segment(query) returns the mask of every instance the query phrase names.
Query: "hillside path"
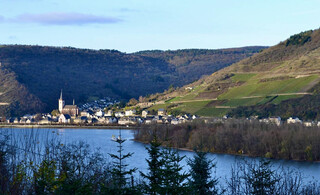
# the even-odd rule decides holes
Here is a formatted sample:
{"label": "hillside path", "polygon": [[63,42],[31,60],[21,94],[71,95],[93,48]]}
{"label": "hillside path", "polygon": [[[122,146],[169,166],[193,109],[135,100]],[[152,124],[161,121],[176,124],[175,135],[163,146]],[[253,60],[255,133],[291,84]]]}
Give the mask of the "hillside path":
{"label": "hillside path", "polygon": [[214,99],[203,99],[189,100],[185,100],[179,101],[169,102],[172,103],[181,103],[194,102],[209,101],[214,101],[219,99],[215,98],[212,98]]}
{"label": "hillside path", "polygon": [[[313,93],[305,92],[298,92],[294,93],[285,93],[273,94],[269,94],[258,96],[247,96],[239,98],[234,98],[237,99],[246,99],[255,98],[259,98],[267,96],[278,96],[295,95],[310,95]],[[218,100],[217,98],[214,98],[210,99],[203,99],[187,100],[175,101],[169,103],[182,103],[193,102],[210,101],[214,101]]]}

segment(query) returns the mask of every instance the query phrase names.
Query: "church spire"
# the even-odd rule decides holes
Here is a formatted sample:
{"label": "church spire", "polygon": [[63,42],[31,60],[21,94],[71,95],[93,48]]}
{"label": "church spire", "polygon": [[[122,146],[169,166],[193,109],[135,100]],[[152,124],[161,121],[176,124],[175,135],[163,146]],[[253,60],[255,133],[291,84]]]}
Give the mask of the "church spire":
{"label": "church spire", "polygon": [[73,105],[75,105],[75,99],[73,99]]}
{"label": "church spire", "polygon": [[61,90],[60,98],[62,101],[62,88]]}

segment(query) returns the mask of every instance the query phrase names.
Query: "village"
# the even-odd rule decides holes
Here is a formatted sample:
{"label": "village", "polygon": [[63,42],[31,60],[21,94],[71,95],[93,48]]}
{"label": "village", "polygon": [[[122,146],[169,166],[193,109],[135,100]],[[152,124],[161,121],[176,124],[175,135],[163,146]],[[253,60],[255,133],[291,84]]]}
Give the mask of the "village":
{"label": "village", "polygon": [[83,105],[79,108],[73,100],[73,105],[66,105],[62,95],[62,90],[58,102],[58,113],[56,114],[49,113],[43,114],[26,115],[21,117],[13,117],[2,120],[3,123],[12,124],[33,124],[42,125],[61,124],[68,125],[66,124],[83,125],[122,125],[153,124],[172,124],[174,125],[184,123],[192,120],[198,118],[197,116],[193,115],[186,114],[179,116],[174,117],[167,114],[165,109],[159,109],[156,114],[150,114],[149,110],[144,110],[138,115],[136,109],[128,109],[126,110],[122,109],[119,111],[113,111],[113,109],[108,109],[108,106],[119,103],[119,101],[112,102],[107,98],[99,101],[95,101],[92,103],[87,103]]}
{"label": "village", "polygon": [[[138,113],[136,109],[121,109],[114,111],[110,105],[119,104],[120,102],[116,100],[112,101],[110,98],[106,98],[89,103],[84,104],[80,107],[76,106],[74,100],[72,105],[66,105],[62,95],[62,90],[58,102],[58,113],[54,114],[50,113],[40,114],[34,114],[32,115],[28,114],[21,117],[13,117],[0,120],[6,124],[14,124],[45,125],[53,125],[57,124],[66,125],[103,125],[107,126],[111,125],[130,126],[142,124],[169,124],[176,125],[192,121],[199,118],[197,115],[184,114],[173,116],[167,113],[165,109],[161,108],[152,113],[146,109],[141,111]],[[259,120],[257,115],[256,117],[248,118],[245,120],[257,120],[262,123],[273,124],[279,126],[285,123],[290,124],[300,124],[309,127],[316,126],[320,127],[320,122],[310,121],[303,121],[296,117],[290,117],[286,120],[283,120],[279,117],[272,117],[260,119]],[[208,118],[201,118],[206,122],[210,121],[217,122],[223,122],[231,118],[225,116],[220,118],[209,118],[214,120],[208,120]]]}

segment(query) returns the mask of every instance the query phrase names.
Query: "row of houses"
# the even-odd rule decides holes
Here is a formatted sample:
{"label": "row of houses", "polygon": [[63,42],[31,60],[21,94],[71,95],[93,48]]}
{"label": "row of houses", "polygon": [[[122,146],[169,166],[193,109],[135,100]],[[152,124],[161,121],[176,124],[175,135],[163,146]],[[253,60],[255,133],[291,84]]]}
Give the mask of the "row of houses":
{"label": "row of houses", "polygon": [[138,116],[122,116],[124,117],[100,116],[91,117],[83,116],[73,118],[67,115],[60,115],[58,119],[58,123],[63,123],[84,124],[94,124],[92,123],[106,125],[112,124],[125,125],[147,124],[171,124],[175,125],[187,122],[197,118],[195,115],[191,116],[189,115],[185,115],[176,117],[164,115],[164,116],[157,115],[155,116],[148,116],[144,117]]}
{"label": "row of houses", "polygon": [[[289,117],[285,122],[288,124],[301,124],[308,127],[315,126],[316,126],[320,127],[320,121],[316,122],[317,121],[303,121],[301,120],[297,117]],[[281,117],[270,117],[268,118],[260,119],[259,122],[269,123],[271,124],[275,124],[279,126],[284,123],[283,122],[281,119]]]}
{"label": "row of houses", "polygon": [[152,116],[154,115],[148,115],[148,112],[142,112],[142,116],[136,116],[134,111],[132,111],[119,117],[118,115],[115,116],[110,113],[104,114],[101,110],[96,112],[81,112],[81,115],[77,116],[72,116],[68,114],[61,114],[58,116],[52,116],[49,114],[44,114],[39,118],[37,120],[35,116],[21,117],[11,118],[7,119],[7,123],[24,124],[90,124],[113,125],[125,125],[148,124],[171,124],[175,125],[187,122],[197,118],[197,116],[193,115],[187,115],[187,114],[175,117],[169,115],[165,115],[165,110],[159,108],[158,115]]}

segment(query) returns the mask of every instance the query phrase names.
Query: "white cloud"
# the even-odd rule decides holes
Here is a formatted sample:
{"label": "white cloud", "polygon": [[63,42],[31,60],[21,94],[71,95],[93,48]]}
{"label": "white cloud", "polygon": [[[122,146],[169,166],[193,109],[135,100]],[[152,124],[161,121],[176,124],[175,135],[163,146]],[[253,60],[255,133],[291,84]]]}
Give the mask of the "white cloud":
{"label": "white cloud", "polygon": [[89,14],[75,13],[55,12],[51,12],[53,13],[35,14],[22,14],[14,18],[7,20],[12,22],[31,23],[35,23],[47,25],[81,25],[97,23],[100,24],[117,23],[122,21],[121,19],[114,17],[97,16],[95,15]]}

